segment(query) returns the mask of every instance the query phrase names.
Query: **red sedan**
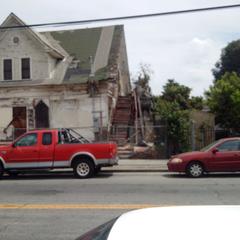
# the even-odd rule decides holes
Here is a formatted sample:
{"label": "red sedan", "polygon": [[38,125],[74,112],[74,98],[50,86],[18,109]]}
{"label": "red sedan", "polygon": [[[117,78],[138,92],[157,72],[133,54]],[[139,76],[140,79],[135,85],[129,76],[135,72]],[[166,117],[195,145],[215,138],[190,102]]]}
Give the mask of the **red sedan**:
{"label": "red sedan", "polygon": [[213,172],[233,172],[240,171],[240,138],[224,138],[226,139],[221,139],[211,144],[199,151],[183,153],[178,155],[172,156],[168,163],[168,170],[171,172],[185,172],[188,176],[198,178],[196,177],[201,177],[204,173]]}

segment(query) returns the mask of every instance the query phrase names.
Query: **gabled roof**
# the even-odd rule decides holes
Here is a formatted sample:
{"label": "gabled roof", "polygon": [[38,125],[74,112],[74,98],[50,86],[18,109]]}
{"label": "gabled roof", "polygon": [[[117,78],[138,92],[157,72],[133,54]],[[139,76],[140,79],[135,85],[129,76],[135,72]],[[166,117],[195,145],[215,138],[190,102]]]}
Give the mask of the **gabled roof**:
{"label": "gabled roof", "polygon": [[[42,36],[28,27],[25,28],[25,30],[34,38],[44,47],[45,51],[49,53],[52,57],[59,59],[63,59],[65,57],[60,51],[55,48]],[[13,13],[11,13],[1,25],[1,27],[16,26],[26,26],[26,24]],[[0,31],[0,36],[5,34],[8,31],[6,30],[5,29]]]}
{"label": "gabled roof", "polygon": [[[111,78],[113,73],[117,68],[117,60],[120,54],[121,42],[124,37],[123,25],[118,25],[116,26],[111,26],[92,28],[43,32],[37,32],[27,26],[24,30],[40,43],[46,51],[55,58],[60,60],[56,66],[56,68],[52,73],[53,78],[35,80],[33,81],[26,81],[22,80],[20,81],[2,82],[0,87],[7,86],[7,87],[11,86],[46,85],[64,84],[79,83],[87,83],[92,76],[96,80],[105,80]],[[1,27],[12,26],[25,26],[27,25],[12,12],[2,24]],[[8,30],[0,30],[0,40]]]}
{"label": "gabled roof", "polygon": [[51,38],[55,39],[59,44],[72,58],[72,63],[68,68],[65,75],[63,82],[68,83],[83,83],[88,81],[90,74],[94,74],[94,79],[98,80],[107,79],[109,76],[109,71],[112,64],[116,62],[118,55],[120,47],[120,39],[123,33],[123,28],[122,24],[117,26],[111,26],[95,28],[91,28],[59,31],[45,32],[40,33],[48,39]]}

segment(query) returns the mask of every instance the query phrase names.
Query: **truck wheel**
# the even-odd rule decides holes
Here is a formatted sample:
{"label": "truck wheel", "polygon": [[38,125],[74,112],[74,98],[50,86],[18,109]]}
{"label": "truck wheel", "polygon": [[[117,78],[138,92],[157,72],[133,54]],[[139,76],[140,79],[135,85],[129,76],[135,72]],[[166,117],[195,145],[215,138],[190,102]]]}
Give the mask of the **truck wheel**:
{"label": "truck wheel", "polygon": [[89,178],[93,176],[94,174],[94,164],[89,160],[81,159],[83,160],[79,160],[74,163],[73,168],[74,173],[75,177],[80,178]]}
{"label": "truck wheel", "polygon": [[1,162],[0,165],[0,179],[1,179],[4,173],[4,168]]}

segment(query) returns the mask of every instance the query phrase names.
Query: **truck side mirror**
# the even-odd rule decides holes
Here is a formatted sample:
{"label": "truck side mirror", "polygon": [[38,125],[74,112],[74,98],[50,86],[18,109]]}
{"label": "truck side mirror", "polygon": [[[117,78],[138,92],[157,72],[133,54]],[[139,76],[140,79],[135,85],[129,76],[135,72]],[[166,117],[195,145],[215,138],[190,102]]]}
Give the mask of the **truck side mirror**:
{"label": "truck side mirror", "polygon": [[216,148],[215,147],[212,151],[213,154],[216,154],[219,150]]}

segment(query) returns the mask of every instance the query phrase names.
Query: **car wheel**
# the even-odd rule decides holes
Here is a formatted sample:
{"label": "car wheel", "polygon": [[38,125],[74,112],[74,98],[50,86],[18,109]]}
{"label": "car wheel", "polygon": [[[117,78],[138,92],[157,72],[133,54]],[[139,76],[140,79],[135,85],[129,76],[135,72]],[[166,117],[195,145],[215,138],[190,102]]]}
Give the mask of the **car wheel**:
{"label": "car wheel", "polygon": [[190,163],[187,167],[186,172],[188,176],[195,178],[201,177],[203,175],[204,171],[203,165],[201,163],[197,162],[194,162]]}
{"label": "car wheel", "polygon": [[1,162],[0,165],[0,179],[1,179],[4,173],[4,168]]}
{"label": "car wheel", "polygon": [[89,178],[93,176],[94,172],[94,165],[91,161],[86,159],[86,160],[84,159],[82,160],[80,160],[76,161],[76,162],[73,166],[74,175],[78,178]]}

